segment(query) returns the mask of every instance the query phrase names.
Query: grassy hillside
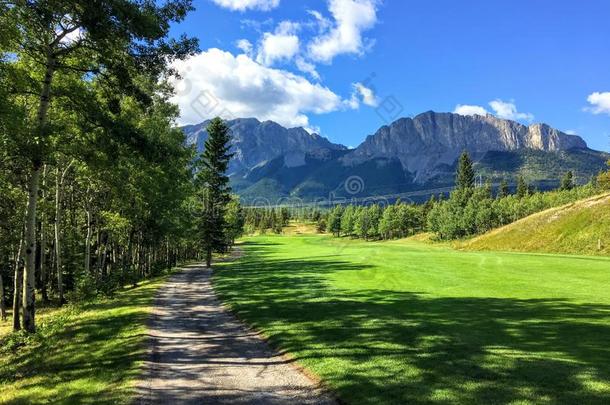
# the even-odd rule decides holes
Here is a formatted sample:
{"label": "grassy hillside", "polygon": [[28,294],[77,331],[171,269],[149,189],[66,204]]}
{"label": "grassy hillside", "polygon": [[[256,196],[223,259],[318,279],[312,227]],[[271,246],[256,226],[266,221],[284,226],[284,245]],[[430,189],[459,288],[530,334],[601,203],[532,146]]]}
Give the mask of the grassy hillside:
{"label": "grassy hillside", "polygon": [[296,236],[261,236],[246,238],[243,245],[245,256],[236,262],[223,264],[214,274],[215,288],[239,316],[263,332],[272,343],[320,378],[349,404],[550,404],[573,403],[610,404],[610,355],[607,338],[610,334],[609,258],[485,252],[463,252],[413,241],[368,242],[325,236],[300,235]]}
{"label": "grassy hillside", "polygon": [[140,372],[140,367],[145,355],[146,323],[154,294],[165,277],[152,281],[143,282],[138,288],[125,290],[117,294],[115,298],[97,300],[87,304],[67,306],[61,309],[42,311],[38,320],[39,325],[37,333],[31,336],[21,333],[9,333],[8,321],[0,331],[0,403],[22,404],[41,403],[67,404],[82,403],[126,404],[132,402],[134,391],[134,382]]}
{"label": "grassy hillside", "polygon": [[473,250],[485,250],[560,253],[591,255],[610,255],[610,194],[605,194],[541,212],[533,215],[460,244],[462,248]]}

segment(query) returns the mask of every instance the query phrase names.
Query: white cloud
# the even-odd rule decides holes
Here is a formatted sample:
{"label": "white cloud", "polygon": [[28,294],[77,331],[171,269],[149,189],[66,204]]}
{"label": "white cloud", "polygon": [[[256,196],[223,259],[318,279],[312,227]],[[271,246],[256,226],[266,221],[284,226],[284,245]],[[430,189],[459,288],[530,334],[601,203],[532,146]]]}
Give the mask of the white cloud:
{"label": "white cloud", "polygon": [[530,113],[524,113],[518,112],[517,108],[514,102],[505,102],[499,99],[490,102],[489,104],[494,111],[496,116],[500,118],[514,120],[519,120],[532,121],[535,117]]}
{"label": "white cloud", "polygon": [[299,52],[300,44],[299,38],[296,34],[299,28],[299,24],[289,21],[282,21],[273,33],[268,32],[264,34],[260,44],[257,57],[257,61],[266,65],[271,65],[277,61],[288,60],[292,59]]}
{"label": "white cloud", "polygon": [[379,101],[374,92],[371,88],[368,88],[361,83],[354,83],[353,85],[354,89],[360,96],[364,104],[372,107],[376,107],[379,105]]}
{"label": "white cloud", "polygon": [[237,49],[238,48],[243,51],[244,54],[248,55],[252,55],[253,47],[252,43],[249,40],[245,39],[241,39],[236,42]]}
{"label": "white cloud", "polygon": [[331,25],[319,12],[310,12],[319,22],[323,30],[322,34],[314,38],[308,47],[309,55],[313,60],[326,63],[332,62],[333,58],[340,54],[363,54],[369,44],[362,36],[362,32],[373,27],[377,21],[377,10],[378,0],[329,0],[329,9],[334,21]]}
{"label": "white cloud", "polygon": [[479,115],[484,116],[488,114],[492,114],[503,119],[532,121],[534,118],[533,114],[529,113],[524,113],[518,112],[517,108],[514,102],[505,102],[499,99],[489,102],[489,105],[494,112],[490,112],[482,106],[474,105],[466,105],[458,104],[455,108],[453,112],[462,115]]}
{"label": "white cloud", "polygon": [[329,19],[323,16],[319,11],[313,10],[308,10],[309,14],[314,17],[315,21],[312,26],[317,28],[319,34],[322,34],[328,31],[332,26],[332,21]]}
{"label": "white cloud", "polygon": [[245,54],[235,56],[229,52],[213,48],[181,61],[175,61],[174,66],[183,78],[175,85],[177,94],[173,101],[179,105],[181,112],[180,124],[197,123],[214,116],[220,116],[224,118],[253,117],[263,120],[272,120],[289,127],[298,126],[309,127],[308,113],[323,114],[347,108],[346,101],[326,87],[316,83],[312,83],[303,77],[284,70],[271,68],[260,64]]}
{"label": "white cloud", "polygon": [[464,115],[468,116],[473,115],[479,115],[484,116],[488,114],[489,112],[483,107],[475,105],[466,105],[458,104],[455,108],[453,112],[456,114]]}
{"label": "white cloud", "polygon": [[300,57],[300,56],[296,58],[295,63],[297,68],[302,72],[309,74],[312,78],[316,80],[320,80],[320,76],[316,69],[315,65],[307,61],[302,57]]}
{"label": "white cloud", "polygon": [[235,11],[245,11],[249,9],[255,9],[264,11],[268,11],[279,6],[280,0],[211,0],[216,4],[222,7]]}
{"label": "white cloud", "polygon": [[321,135],[321,128],[318,126],[309,126],[302,128],[305,129],[310,135],[315,134]]}
{"label": "white cloud", "polygon": [[590,112],[594,114],[610,114],[610,92],[595,92],[588,96],[587,100],[591,105],[590,107],[586,107],[585,110]]}
{"label": "white cloud", "polygon": [[567,131],[562,131],[565,133],[569,135],[578,135],[578,132],[575,130],[565,130]]}

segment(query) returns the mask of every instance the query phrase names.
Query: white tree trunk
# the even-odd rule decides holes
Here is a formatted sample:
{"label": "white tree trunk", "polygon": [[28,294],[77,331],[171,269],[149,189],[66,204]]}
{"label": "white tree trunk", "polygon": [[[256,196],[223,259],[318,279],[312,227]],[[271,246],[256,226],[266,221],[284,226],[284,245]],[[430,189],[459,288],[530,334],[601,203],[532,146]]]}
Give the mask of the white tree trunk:
{"label": "white tree trunk", "polygon": [[13,330],[17,331],[21,329],[21,323],[20,319],[22,298],[21,300],[21,295],[23,287],[23,273],[22,258],[25,239],[24,229],[22,226],[21,237],[14,260],[15,266],[14,274],[13,313]]}
{"label": "white tree trunk", "polygon": [[58,285],[59,303],[61,307],[65,302],[63,284],[63,265],[61,245],[62,242],[61,237],[61,224],[63,212],[62,208],[63,198],[63,190],[65,177],[74,162],[72,160],[60,174],[60,167],[57,168],[56,179],[56,185],[55,208],[56,213],[55,224],[55,241]]}
{"label": "white tree trunk", "polygon": [[61,197],[62,199],[60,170],[58,166],[56,175],[55,210],[55,222],[54,226],[55,244],[55,250],[57,273],[57,278],[59,301],[59,306],[63,305],[64,301],[63,278],[63,269],[61,249],[61,237],[60,233],[61,211]]}
{"label": "white tree trunk", "polygon": [[[25,250],[26,265],[24,270],[23,297],[23,319],[24,329],[29,332],[35,332],[35,263],[36,239],[36,220],[37,198],[40,174],[44,156],[40,148],[34,151],[32,158],[32,168],[28,184],[28,203],[26,211]],[[47,121],[51,97],[51,86],[56,66],[56,62],[50,48],[47,55],[45,74],[42,85],[39,105],[37,113],[37,135],[41,144],[46,137]]]}
{"label": "white tree trunk", "polygon": [[85,245],[85,274],[89,275],[90,271],[91,253],[91,244],[92,232],[91,221],[92,217],[91,212],[88,207],[86,211],[87,223],[87,231]]}
{"label": "white tree trunk", "polygon": [[36,331],[35,320],[35,269],[36,247],[36,215],[39,181],[41,170],[40,166],[35,166],[28,183],[28,201],[26,217],[26,226],[25,237],[26,241],[25,256],[25,266],[23,278],[23,302],[22,306],[23,312],[23,326],[25,330],[32,333]]}
{"label": "white tree trunk", "polygon": [[[43,302],[48,302],[47,286],[48,282],[48,276],[46,264],[46,216],[43,210],[41,214],[40,229],[40,271],[41,293]],[[46,198],[46,181],[47,167],[45,164],[43,169],[42,190],[42,200],[44,201]]]}

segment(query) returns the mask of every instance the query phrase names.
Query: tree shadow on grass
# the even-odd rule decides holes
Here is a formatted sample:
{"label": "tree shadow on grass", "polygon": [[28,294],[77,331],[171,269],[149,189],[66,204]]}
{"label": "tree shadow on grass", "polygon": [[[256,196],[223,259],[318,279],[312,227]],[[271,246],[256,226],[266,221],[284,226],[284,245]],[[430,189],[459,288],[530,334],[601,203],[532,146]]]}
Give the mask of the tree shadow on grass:
{"label": "tree shadow on grass", "polygon": [[271,247],[259,243],[245,245],[247,258],[223,268],[215,279],[216,289],[233,307],[240,316],[265,332],[273,345],[294,355],[296,359],[318,374],[349,403],[375,404],[384,403],[511,403],[517,401],[537,403],[610,403],[610,305],[573,303],[566,299],[528,299],[461,297],[434,297],[416,292],[393,291],[388,289],[347,291],[330,288],[325,281],[325,275],[339,271],[365,269],[370,266],[358,265],[327,256],[285,260],[273,256]]}
{"label": "tree shadow on grass", "polygon": [[46,325],[39,325],[39,331],[32,342],[8,355],[6,361],[1,361],[0,374],[0,383],[15,391],[8,402],[17,404],[42,403],[122,403],[128,401],[133,390],[125,384],[139,373],[139,362],[145,358],[145,336],[141,328],[148,316],[147,310],[153,291],[148,284],[141,288],[125,291],[113,299],[97,301],[66,310],[65,315],[53,317]]}

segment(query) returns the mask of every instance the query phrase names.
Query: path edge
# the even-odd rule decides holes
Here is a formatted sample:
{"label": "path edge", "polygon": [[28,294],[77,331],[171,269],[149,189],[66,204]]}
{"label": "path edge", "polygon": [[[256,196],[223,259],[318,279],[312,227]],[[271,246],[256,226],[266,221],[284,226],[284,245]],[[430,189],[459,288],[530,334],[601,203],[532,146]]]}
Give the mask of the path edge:
{"label": "path edge", "polygon": [[[212,273],[211,282],[212,290],[216,299],[224,310],[238,321],[247,330],[263,341],[271,351],[284,360],[291,367],[309,380],[314,388],[320,390],[322,394],[327,396],[340,405],[347,405],[347,402],[343,401],[338,395],[323,379],[303,365],[290,353],[274,344],[264,332],[252,325],[240,316],[238,312],[229,304],[222,299],[222,295],[218,293],[214,280],[214,275],[216,266],[213,264],[211,269]],[[227,260],[219,261],[224,263],[229,262],[233,262],[246,256],[245,251],[237,245],[233,249],[234,251]]]}

